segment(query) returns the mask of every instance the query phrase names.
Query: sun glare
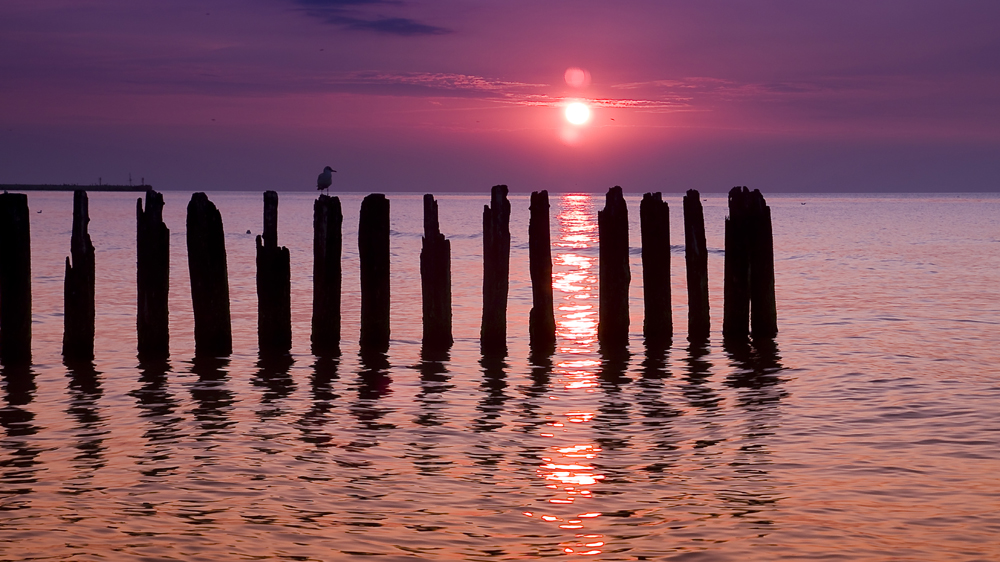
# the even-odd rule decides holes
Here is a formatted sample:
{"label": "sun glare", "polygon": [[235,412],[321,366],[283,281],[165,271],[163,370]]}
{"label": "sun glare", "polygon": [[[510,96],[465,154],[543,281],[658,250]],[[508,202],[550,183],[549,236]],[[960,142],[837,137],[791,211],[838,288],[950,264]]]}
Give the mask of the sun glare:
{"label": "sun glare", "polygon": [[565,111],[565,118],[571,123],[575,125],[581,125],[587,122],[590,117],[590,109],[583,103],[579,102],[575,102],[568,105]]}

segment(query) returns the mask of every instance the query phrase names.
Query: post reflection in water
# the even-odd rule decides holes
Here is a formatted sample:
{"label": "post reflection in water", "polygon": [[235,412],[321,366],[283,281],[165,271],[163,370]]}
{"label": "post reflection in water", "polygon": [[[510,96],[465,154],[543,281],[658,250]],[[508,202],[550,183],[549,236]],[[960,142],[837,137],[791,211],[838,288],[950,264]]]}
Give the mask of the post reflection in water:
{"label": "post reflection in water", "polygon": [[26,408],[33,401],[36,388],[34,372],[28,366],[3,366],[2,371],[2,379],[5,384],[5,404],[0,410],[0,423],[5,433],[4,448],[8,450],[8,457],[0,462],[0,480],[5,484],[0,491],[0,511],[10,511],[30,507],[26,498],[33,492],[33,485],[38,482],[37,474],[39,467],[38,457],[42,449],[29,443],[26,439],[38,433],[39,429],[34,423],[35,414]]}
{"label": "post reflection in water", "polygon": [[[587,530],[587,522],[602,515],[595,505],[594,490],[605,477],[595,467],[602,447],[590,439],[577,439],[575,428],[588,426],[595,416],[594,412],[574,406],[575,400],[594,392],[601,386],[602,373],[618,372],[611,377],[618,380],[624,370],[620,357],[611,366],[604,365],[597,352],[596,267],[596,213],[589,195],[564,195],[561,201],[554,255],[553,283],[558,352],[562,358],[551,368],[555,376],[552,387],[553,415],[542,429],[542,436],[553,438],[557,442],[548,448],[536,473],[554,493],[546,499],[548,505],[538,512],[525,511],[524,515],[538,518],[565,531],[573,531],[573,538],[559,544],[565,554],[597,555],[601,553],[605,543],[604,536]],[[535,374],[549,378],[548,369],[540,365]]]}

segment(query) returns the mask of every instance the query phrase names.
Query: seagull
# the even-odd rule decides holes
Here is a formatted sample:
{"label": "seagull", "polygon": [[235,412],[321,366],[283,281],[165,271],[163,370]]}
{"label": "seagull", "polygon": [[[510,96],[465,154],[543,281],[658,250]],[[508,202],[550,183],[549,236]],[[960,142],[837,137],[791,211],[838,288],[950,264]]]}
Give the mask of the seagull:
{"label": "seagull", "polygon": [[326,166],[323,172],[318,176],[317,183],[317,190],[324,190],[328,188],[332,185],[332,173],[337,171],[331,168],[330,166]]}

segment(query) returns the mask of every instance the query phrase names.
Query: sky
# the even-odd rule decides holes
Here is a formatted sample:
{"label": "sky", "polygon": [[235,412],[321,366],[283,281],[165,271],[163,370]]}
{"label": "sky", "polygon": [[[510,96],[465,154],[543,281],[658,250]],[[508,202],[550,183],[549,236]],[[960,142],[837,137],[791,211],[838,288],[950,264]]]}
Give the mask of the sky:
{"label": "sky", "polygon": [[[738,184],[768,192],[1000,191],[1000,2],[900,0],[777,1],[723,0],[676,1],[515,0],[4,0],[0,5],[0,183],[138,183],[142,180],[160,190],[310,190],[326,164],[337,170],[332,191],[375,192],[410,191],[428,192],[483,191],[502,182],[514,191],[601,192],[616,184],[631,192],[723,192]],[[564,110],[577,101],[591,110],[583,125],[568,123]]]}

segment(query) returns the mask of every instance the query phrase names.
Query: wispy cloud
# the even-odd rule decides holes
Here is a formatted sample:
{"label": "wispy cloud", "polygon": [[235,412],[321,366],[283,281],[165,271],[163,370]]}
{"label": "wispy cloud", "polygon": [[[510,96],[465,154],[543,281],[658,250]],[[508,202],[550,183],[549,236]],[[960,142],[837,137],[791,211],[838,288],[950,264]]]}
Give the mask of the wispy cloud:
{"label": "wispy cloud", "polygon": [[388,8],[400,6],[402,2],[391,0],[293,0],[309,15],[330,24],[352,30],[363,31],[402,36],[414,36],[441,35],[451,33],[450,29],[420,22],[411,18],[380,14],[373,15],[365,12],[362,8],[373,6],[380,6]]}

